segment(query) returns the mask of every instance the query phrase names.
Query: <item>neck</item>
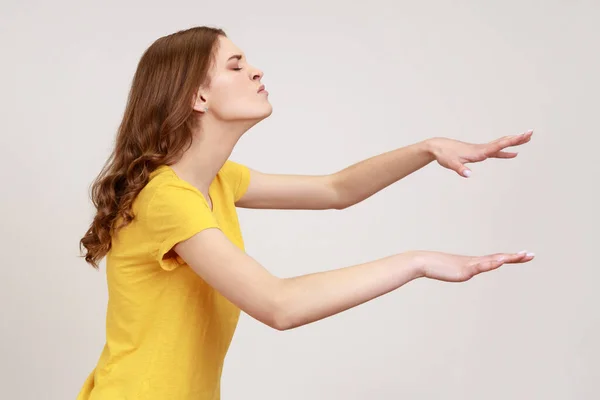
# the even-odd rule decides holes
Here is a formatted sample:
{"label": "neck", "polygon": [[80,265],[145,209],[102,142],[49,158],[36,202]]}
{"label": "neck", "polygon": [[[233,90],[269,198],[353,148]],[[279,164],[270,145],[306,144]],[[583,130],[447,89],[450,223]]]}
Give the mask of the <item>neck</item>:
{"label": "neck", "polygon": [[215,178],[218,172],[231,155],[234,147],[242,135],[249,129],[248,122],[224,123],[221,121],[215,121],[211,115],[204,115],[201,125],[202,127],[193,133],[193,139],[191,147],[184,153],[180,160],[175,163],[171,166],[178,176],[194,186],[208,198],[208,192],[210,185]]}

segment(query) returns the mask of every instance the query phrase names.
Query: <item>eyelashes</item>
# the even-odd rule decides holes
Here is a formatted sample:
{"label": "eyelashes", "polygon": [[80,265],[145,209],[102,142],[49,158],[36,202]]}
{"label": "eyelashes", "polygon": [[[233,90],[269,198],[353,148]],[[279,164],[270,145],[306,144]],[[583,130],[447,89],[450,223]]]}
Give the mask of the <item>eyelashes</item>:
{"label": "eyelashes", "polygon": [[232,68],[234,69],[232,70],[239,71],[243,69],[240,67],[236,68]]}

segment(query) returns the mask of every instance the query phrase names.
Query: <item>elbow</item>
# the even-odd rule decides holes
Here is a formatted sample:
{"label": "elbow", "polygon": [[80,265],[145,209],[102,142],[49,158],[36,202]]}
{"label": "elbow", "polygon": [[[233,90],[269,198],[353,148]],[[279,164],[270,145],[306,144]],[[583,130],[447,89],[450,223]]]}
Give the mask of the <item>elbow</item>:
{"label": "elbow", "polygon": [[336,210],[343,210],[351,206],[347,203],[343,203],[339,202],[341,203],[336,203],[332,208]]}
{"label": "elbow", "polygon": [[274,317],[269,326],[274,329],[278,331],[286,331],[291,329],[295,327],[283,316],[276,316],[278,317]]}
{"label": "elbow", "polygon": [[290,322],[290,320],[287,315],[283,312],[278,310],[275,310],[264,313],[261,318],[255,318],[267,326],[278,331],[285,331],[293,328],[293,326]]}
{"label": "elbow", "polygon": [[294,328],[296,326],[292,323],[292,319],[289,312],[288,313],[288,308],[280,304],[276,304],[269,313],[268,319],[265,322],[268,326],[278,331],[286,331]]}
{"label": "elbow", "polygon": [[292,312],[291,314],[292,307],[290,307],[290,299],[287,298],[285,294],[286,292],[284,282],[280,281],[278,286],[271,298],[270,305],[263,315],[264,317],[261,321],[266,325],[278,331],[286,331],[295,328],[297,325],[293,323]]}
{"label": "elbow", "polygon": [[339,210],[343,210],[349,207],[350,203],[348,200],[348,196],[344,194],[342,190],[340,190],[338,186],[332,181],[330,185],[329,205],[329,209]]}
{"label": "elbow", "polygon": [[338,181],[339,178],[334,174],[329,176],[328,175],[329,198],[329,209],[340,210],[344,210],[352,205],[344,191],[340,189],[340,185]]}
{"label": "elbow", "polygon": [[301,300],[296,294],[298,291],[289,286],[290,279],[278,279],[270,288],[270,290],[266,290],[262,293],[269,293],[267,297],[262,296],[262,306],[254,316],[255,319],[267,326],[278,331],[285,331],[297,328],[305,325],[311,323],[311,318]]}
{"label": "elbow", "polygon": [[285,331],[291,329],[291,325],[287,316],[283,312],[270,307],[266,307],[262,309],[254,312],[248,310],[244,310],[247,314],[257,321],[273,329],[280,331]]}

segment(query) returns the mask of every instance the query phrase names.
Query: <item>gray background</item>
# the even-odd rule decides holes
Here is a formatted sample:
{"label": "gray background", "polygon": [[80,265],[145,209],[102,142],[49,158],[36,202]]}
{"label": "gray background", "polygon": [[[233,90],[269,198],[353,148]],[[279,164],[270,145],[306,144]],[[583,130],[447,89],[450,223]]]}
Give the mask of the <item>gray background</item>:
{"label": "gray background", "polygon": [[98,273],[78,258],[78,242],[93,217],[87,189],[109,154],[139,56],[156,38],[194,25],[221,26],[255,65],[264,70],[274,114],[245,135],[231,158],[265,172],[316,174],[333,172],[359,160],[433,136],[481,142],[535,128],[533,141],[513,160],[493,160],[471,166],[474,174],[468,180],[433,164],[358,205],[343,211],[240,211],[248,252],[275,274],[284,277],[351,265],[411,249],[426,249],[468,254],[528,250],[538,255],[531,264],[505,267],[462,284],[419,280],[381,298],[331,318],[287,332],[277,332],[243,315],[224,367],[222,399],[600,399],[598,360],[600,356],[599,263],[594,246],[598,241],[598,118],[600,83],[600,6],[598,1],[374,1],[352,3],[345,1],[185,1],[23,2],[3,0],[0,17],[0,102],[3,147],[0,294],[0,399],[73,399],[97,360],[104,342],[104,320],[107,297],[103,267]]}

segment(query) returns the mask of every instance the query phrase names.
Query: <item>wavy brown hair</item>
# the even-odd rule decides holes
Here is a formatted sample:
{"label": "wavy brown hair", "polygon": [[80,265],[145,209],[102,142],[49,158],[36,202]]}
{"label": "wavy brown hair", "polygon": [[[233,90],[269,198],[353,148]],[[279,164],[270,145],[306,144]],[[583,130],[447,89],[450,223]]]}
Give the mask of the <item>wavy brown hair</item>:
{"label": "wavy brown hair", "polygon": [[160,165],[174,163],[191,143],[193,130],[199,121],[192,107],[195,93],[201,85],[210,86],[208,74],[218,45],[219,36],[227,36],[223,30],[209,27],[194,27],[159,38],[143,53],[134,76],[122,120],[117,133],[114,149],[100,173],[91,186],[90,195],[97,212],[88,230],[80,241],[80,250],[84,247],[86,251],[83,255],[88,263],[97,269],[99,261],[110,251],[112,237],[114,232],[134,220],[132,205],[136,197],[148,182],[150,173]]}

